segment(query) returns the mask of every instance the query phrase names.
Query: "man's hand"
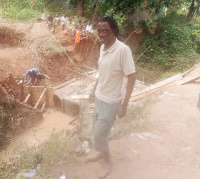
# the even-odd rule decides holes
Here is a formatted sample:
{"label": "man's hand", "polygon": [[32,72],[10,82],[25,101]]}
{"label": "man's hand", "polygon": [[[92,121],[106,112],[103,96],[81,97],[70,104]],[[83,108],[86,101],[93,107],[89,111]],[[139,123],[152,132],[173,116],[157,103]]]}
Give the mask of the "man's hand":
{"label": "man's hand", "polygon": [[118,116],[120,118],[122,118],[126,116],[127,112],[127,105],[121,104],[119,109]]}
{"label": "man's hand", "polygon": [[130,96],[131,98],[131,93],[132,93],[136,78],[135,75],[135,73],[133,73],[127,76],[128,77],[128,81],[126,87],[126,91],[125,98],[123,100],[119,109],[118,117],[121,118],[126,116],[127,112],[127,107],[129,102]]}

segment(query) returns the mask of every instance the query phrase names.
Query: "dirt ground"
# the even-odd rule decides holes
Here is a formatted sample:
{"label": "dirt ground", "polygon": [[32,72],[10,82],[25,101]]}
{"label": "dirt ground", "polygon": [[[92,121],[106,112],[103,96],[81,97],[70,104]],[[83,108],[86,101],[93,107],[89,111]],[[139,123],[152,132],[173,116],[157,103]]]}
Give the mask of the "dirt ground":
{"label": "dirt ground", "polygon": [[[147,109],[149,112],[144,120],[146,124],[146,129],[140,133],[133,131],[131,135],[123,137],[122,139],[116,140],[111,140],[110,145],[112,155],[113,165],[111,174],[106,178],[121,179],[156,179],[160,178],[165,179],[177,179],[200,178],[200,160],[199,156],[200,150],[200,144],[198,140],[200,133],[199,127],[200,125],[200,114],[196,107],[199,93],[199,83],[194,84],[178,85],[168,87],[157,93],[154,97],[153,102]],[[65,170],[70,178],[89,179],[94,179],[98,178],[98,174],[101,164],[100,162],[94,163],[86,163],[86,157],[82,157],[78,165],[72,168],[72,169],[67,166],[56,166],[51,170],[55,173],[59,173],[59,170]]]}
{"label": "dirt ground", "polygon": [[[165,88],[160,91],[155,93],[154,98],[147,109],[148,114],[143,120],[145,124],[145,130],[139,133],[133,130],[131,134],[118,140],[111,140],[110,145],[112,156],[113,165],[111,173],[107,178],[118,179],[156,179],[160,178],[165,179],[177,179],[200,178],[200,144],[198,140],[200,133],[200,114],[196,107],[198,98],[200,84],[198,82],[182,85],[175,85]],[[21,29],[25,36],[20,36],[20,38],[31,37],[25,44],[22,39],[17,42],[7,43],[1,43],[0,64],[0,81],[5,78],[11,73],[15,76],[22,77],[29,68],[37,66],[37,58],[32,50],[26,45],[38,38],[47,33],[51,33],[45,24],[41,23],[36,23],[25,26],[18,24],[17,28]],[[96,179],[101,165],[101,162],[91,163],[86,163],[86,157],[80,157],[80,162],[74,167],[65,166],[61,161],[61,165],[53,166],[50,173],[51,177],[46,178],[58,178],[60,170],[65,170],[70,179]],[[74,75],[77,73],[72,73],[68,68],[73,66],[69,60],[67,61],[61,57],[55,57],[50,63],[47,69],[42,68],[53,80],[54,83],[60,83],[69,79],[70,75]],[[74,52],[75,49],[89,53],[87,49],[83,49],[83,47],[75,47],[67,44],[68,51],[71,56],[76,56],[75,63],[82,67],[84,66],[80,59],[80,54]],[[94,61],[87,61],[86,65],[94,67],[97,63]],[[66,34],[63,32],[56,37],[63,40]],[[189,74],[194,75],[200,70],[197,64],[197,68]],[[64,46],[66,42],[61,41]],[[95,43],[92,43],[91,49]],[[132,119],[135,120],[135,115]]]}
{"label": "dirt ground", "polygon": [[[20,23],[6,24],[4,23],[0,24],[1,35],[0,46],[0,80],[4,79],[11,74],[15,77],[23,79],[26,72],[28,69],[35,67],[39,68],[41,72],[47,74],[50,78],[53,86],[54,85],[58,84],[77,76],[75,75],[81,75],[77,72],[77,68],[81,68],[82,72],[87,71],[86,66],[90,66],[92,68],[96,68],[97,61],[98,57],[98,50],[99,46],[96,40],[96,37],[97,36],[85,33],[84,38],[81,44],[75,44],[74,40],[72,40],[72,32],[66,31],[52,33],[48,27],[45,22],[37,22],[35,23],[25,23],[27,24]],[[66,50],[67,54],[57,54],[54,51],[58,50],[53,45],[57,43],[61,43]],[[55,54],[49,55],[49,48],[53,48],[53,52],[51,52]],[[41,46],[44,49],[41,52]],[[48,47],[44,46],[44,44],[47,45]],[[52,42],[49,40],[54,40]],[[44,43],[48,42],[47,44]]]}

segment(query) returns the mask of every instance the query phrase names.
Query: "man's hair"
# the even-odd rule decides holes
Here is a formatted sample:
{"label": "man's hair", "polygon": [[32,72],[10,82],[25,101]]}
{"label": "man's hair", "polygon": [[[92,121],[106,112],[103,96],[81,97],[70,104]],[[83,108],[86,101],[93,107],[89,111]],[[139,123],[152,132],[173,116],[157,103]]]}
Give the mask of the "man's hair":
{"label": "man's hair", "polygon": [[109,17],[107,16],[102,18],[98,21],[101,22],[108,22],[111,28],[115,34],[116,38],[119,34],[119,29],[116,21],[111,17]]}

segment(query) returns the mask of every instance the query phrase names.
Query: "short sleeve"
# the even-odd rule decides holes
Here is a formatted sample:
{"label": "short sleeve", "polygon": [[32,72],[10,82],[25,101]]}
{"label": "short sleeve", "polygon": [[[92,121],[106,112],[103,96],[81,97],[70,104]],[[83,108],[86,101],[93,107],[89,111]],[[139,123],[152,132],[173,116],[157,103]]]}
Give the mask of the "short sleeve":
{"label": "short sleeve", "polygon": [[121,56],[121,60],[122,60],[121,62],[123,70],[124,75],[126,76],[135,72],[136,71],[135,69],[135,65],[133,60],[132,53],[129,47],[127,46],[125,46],[122,51]]}

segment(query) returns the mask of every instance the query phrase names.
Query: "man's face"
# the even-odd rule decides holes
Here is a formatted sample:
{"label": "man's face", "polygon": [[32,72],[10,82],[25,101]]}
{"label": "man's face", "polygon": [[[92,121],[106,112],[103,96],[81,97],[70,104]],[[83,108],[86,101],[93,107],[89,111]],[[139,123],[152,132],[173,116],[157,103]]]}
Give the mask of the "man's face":
{"label": "man's face", "polygon": [[116,38],[114,33],[111,28],[109,23],[107,22],[100,22],[98,25],[97,29],[99,38],[100,38],[101,43],[105,44],[106,45],[110,44],[113,40],[114,39]]}

